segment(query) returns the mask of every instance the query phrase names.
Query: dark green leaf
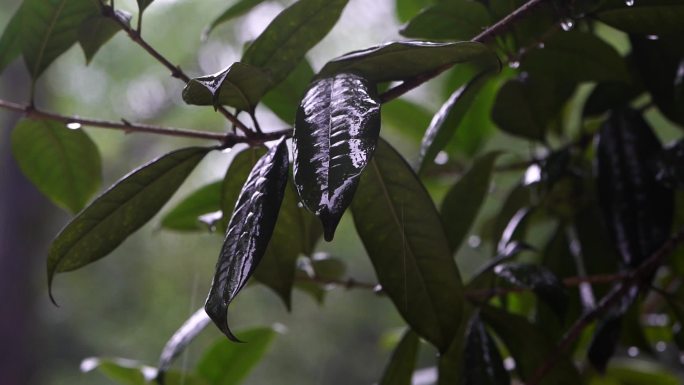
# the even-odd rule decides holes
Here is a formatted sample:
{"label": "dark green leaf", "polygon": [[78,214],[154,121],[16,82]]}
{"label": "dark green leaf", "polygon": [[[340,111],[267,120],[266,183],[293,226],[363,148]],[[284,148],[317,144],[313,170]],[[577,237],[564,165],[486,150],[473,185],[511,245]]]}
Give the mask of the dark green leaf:
{"label": "dark green leaf", "polygon": [[22,45],[21,34],[23,29],[22,25],[23,21],[23,3],[9,21],[0,39],[0,72],[1,74],[7,65],[8,65],[22,53]]}
{"label": "dark green leaf", "polygon": [[409,329],[404,334],[401,340],[393,353],[380,381],[378,385],[412,385],[412,377],[415,366],[419,348],[419,338],[414,332]]}
{"label": "dark green leaf", "polygon": [[215,212],[220,210],[220,203],[222,186],[222,182],[218,181],[202,187],[189,195],[165,215],[161,221],[161,226],[167,229],[182,231],[192,231],[205,229],[208,228],[199,221],[200,216]]}
{"label": "dark green leaf", "polygon": [[[131,360],[115,358],[87,358],[81,362],[81,370],[84,372],[89,372],[96,369],[105,376],[116,383],[127,385],[149,385],[155,377],[157,372],[156,368]],[[213,385],[192,374],[184,372],[171,371],[165,374],[164,385]]]}
{"label": "dark green leaf", "polygon": [[490,72],[487,71],[480,74],[465,85],[455,91],[434,116],[422,139],[419,157],[419,171],[424,170],[427,164],[431,163],[434,159],[438,152],[442,150],[453,136],[456,130],[481,89],[489,78]]}
{"label": "dark green leaf", "polygon": [[447,193],[442,203],[441,210],[441,215],[452,252],[457,251],[468,233],[488,193],[492,171],[496,160],[500,153],[493,152],[476,159],[472,166]]}
{"label": "dark green leaf", "polygon": [[474,61],[486,63],[488,67],[493,63],[498,63],[498,59],[494,52],[481,43],[471,42],[437,43],[436,42],[394,42],[346,54],[327,63],[319,73],[318,77],[327,77],[336,73],[349,72],[359,73],[371,81],[378,82],[408,79],[442,67],[446,65]]}
{"label": "dark green leaf", "polygon": [[597,184],[600,204],[603,211],[603,216],[614,243],[620,252],[624,265],[636,267],[662,245],[669,235],[673,217],[674,196],[672,191],[659,184],[655,178],[655,161],[662,148],[659,140],[639,112],[626,109],[614,111],[603,125],[600,132],[597,152],[598,166]]}
{"label": "dark green leaf", "polygon": [[306,53],[328,34],[337,21],[349,0],[299,0],[276,17],[266,29],[250,46],[243,55],[242,62],[261,68],[269,75],[274,85],[276,85],[286,78],[291,71],[304,59]]}
{"label": "dark green leaf", "polygon": [[[88,18],[82,22],[78,30],[78,40],[83,50],[86,57],[86,62],[90,62],[100,48],[108,41],[119,31],[121,30],[121,26],[116,21],[109,17],[99,15]],[[124,11],[116,10],[115,16],[129,26],[132,15]]]}
{"label": "dark green leaf", "polygon": [[672,188],[684,189],[684,140],[680,140],[667,146],[667,148],[660,154],[658,158],[656,179],[665,185]]}
{"label": "dark green leaf", "polygon": [[588,116],[601,115],[612,109],[627,105],[634,99],[646,91],[637,70],[632,56],[625,57],[632,81],[629,83],[619,83],[609,82],[599,83],[593,90],[586,101],[583,110],[583,115]]}
{"label": "dark green leaf", "polygon": [[218,341],[205,352],[198,362],[196,370],[197,374],[208,383],[214,385],[239,385],[267,351],[276,335],[276,331],[271,328],[255,328],[240,333],[247,343],[243,344],[234,344],[224,340]]}
{"label": "dark green leaf", "polygon": [[428,7],[424,9],[406,25],[399,32],[404,36],[414,38],[422,38],[431,40],[436,39],[463,40],[470,40],[481,32],[486,27],[490,24],[489,14],[485,6],[479,2],[468,0],[452,0],[448,2],[442,2]]}
{"label": "dark green leaf", "polygon": [[681,378],[675,374],[670,372],[669,368],[664,366],[664,363],[653,362],[642,359],[620,359],[608,368],[605,377],[614,380],[619,384],[636,385],[676,385],[681,384]]}
{"label": "dark green leaf", "polygon": [[219,25],[226,22],[243,15],[258,5],[264,2],[264,0],[239,0],[228,8],[219,16],[213,21],[204,33],[204,37],[208,35]]}
{"label": "dark green leaf", "polygon": [[160,382],[164,382],[165,373],[170,367],[173,362],[197,336],[211,321],[202,307],[188,319],[184,323],[173,335],[165,345],[161,353],[158,365],[158,371],[156,377]]}
{"label": "dark green leaf", "polygon": [[57,0],[53,1],[37,0],[25,0],[22,6],[22,41],[23,55],[30,74],[34,80],[39,77],[46,68],[58,57],[78,41],[78,31],[83,21],[100,13],[100,7],[98,3],[91,0]]}
{"label": "dark green leaf", "polygon": [[252,112],[264,94],[271,86],[272,82],[268,75],[259,68],[244,63],[236,62],[221,72],[192,79],[185,87],[182,94],[183,99],[187,104],[202,105],[226,105],[234,107],[240,110]]}
{"label": "dark green leaf", "polygon": [[398,18],[401,22],[405,22],[414,16],[423,8],[428,6],[434,2],[431,0],[396,0],[396,9]]}
{"label": "dark green leaf", "polygon": [[405,137],[413,142],[419,143],[423,135],[425,129],[429,124],[433,115],[431,111],[420,105],[404,99],[395,99],[388,103],[382,105],[381,114],[382,130],[394,129]]}
{"label": "dark green leaf", "polygon": [[152,218],[170,198],[194,168],[212,148],[200,147],[192,147],[175,151],[158,158],[127,175],[97,198],[68,224],[52,243],[48,257],[48,285],[50,286],[55,273],[74,270],[104,257]]}
{"label": "dark green leaf", "polygon": [[101,159],[96,145],[82,129],[72,130],[57,122],[42,120],[22,119],[13,130],[11,138],[14,157],[22,171],[40,191],[51,199],[54,203],[75,213],[81,210],[101,184]]}
{"label": "dark green leaf", "polygon": [[552,79],[535,77],[525,74],[515,79],[508,80],[500,89],[492,110],[492,118],[501,130],[513,135],[544,142],[549,122],[559,114],[561,108],[574,90],[574,86],[567,83],[559,83]]}
{"label": "dark green leaf", "polygon": [[313,70],[307,60],[302,60],[298,66],[293,70],[285,80],[276,87],[271,90],[263,97],[262,102],[266,106],[281,119],[288,124],[293,124],[296,117],[296,112],[300,102],[305,93],[314,74]]}
{"label": "dark green leaf", "polygon": [[251,171],[260,158],[267,152],[263,147],[256,147],[254,148],[247,148],[237,154],[233,159],[224,177],[221,193],[220,203],[221,209],[223,213],[222,218],[222,229],[225,230],[232,215],[242,188],[246,181]]}
{"label": "dark green leaf", "polygon": [[567,306],[568,300],[563,284],[552,271],[542,266],[533,264],[507,263],[496,266],[494,271],[497,276],[505,280],[513,286],[532,289],[538,297],[554,310],[559,319],[563,318]]}
{"label": "dark green leaf", "polygon": [[462,385],[510,385],[510,376],[504,367],[502,358],[494,341],[477,313],[471,319],[466,330],[466,340],[465,344]]}
{"label": "dark green leaf", "polygon": [[259,159],[250,173],[241,191],[229,224],[223,246],[217,263],[215,276],[205,306],[206,312],[222,332],[232,341],[238,341],[228,328],[227,315],[228,306],[247,282],[263,257],[275,226],[287,182],[288,160],[288,152],[284,137]]}
{"label": "dark green leaf", "polygon": [[[316,282],[310,282],[306,280],[319,280],[323,281],[334,280],[341,280],[344,276],[346,272],[346,266],[341,260],[331,257],[324,253],[318,253],[309,258],[303,258],[298,261],[296,275],[298,281],[294,286],[312,296],[319,304],[323,303],[326,293],[331,287],[330,285],[320,284]],[[320,238],[320,230],[318,235]]]}
{"label": "dark green leaf", "polygon": [[[543,364],[556,348],[554,343],[542,332],[524,318],[489,306],[484,306],[481,313],[483,319],[493,330],[504,343],[515,360],[517,370],[523,381],[530,378],[539,366]],[[574,385],[583,383],[578,373],[570,358],[562,355],[557,363],[538,384],[543,385]]]}
{"label": "dark green leaf", "polygon": [[630,33],[646,35],[654,35],[681,34],[684,30],[684,4],[679,0],[650,0],[634,1],[628,6],[625,0],[610,0],[595,13],[594,17],[611,26],[620,30]]}
{"label": "dark green leaf", "polygon": [[550,78],[576,82],[589,81],[623,82],[629,83],[630,75],[625,64],[624,60],[612,46],[595,35],[587,32],[573,31],[569,32],[558,33],[545,43],[544,48],[531,49],[525,56],[520,67],[532,75],[540,75]]}
{"label": "dark green leaf", "polygon": [[[522,209],[529,207],[532,202],[532,197],[530,187],[521,183],[515,185],[510,191],[505,199],[501,208],[493,220],[491,238],[495,246],[503,237],[503,235],[511,219]],[[513,239],[519,239],[515,237],[510,237]]]}
{"label": "dark green leaf", "polygon": [[293,138],[294,164],[294,180],[300,197],[305,206],[319,217],[323,225],[325,240],[330,241],[343,214],[352,199],[362,172],[371,158],[374,151],[380,128],[380,104],[373,85],[363,78],[353,74],[339,74],[332,77],[319,80],[311,85],[298,110]]}
{"label": "dark green leaf", "polygon": [[155,0],[136,0],[138,5],[139,13],[141,13]]}
{"label": "dark green leaf", "polygon": [[353,200],[352,207],[355,225],[373,264],[380,283],[401,314],[415,332],[438,347],[440,351],[445,352],[456,335],[462,315],[463,303],[463,290],[458,269],[452,258],[448,243],[439,216],[429,195],[406,161],[388,144],[381,140],[375,155],[363,175],[358,192]]}

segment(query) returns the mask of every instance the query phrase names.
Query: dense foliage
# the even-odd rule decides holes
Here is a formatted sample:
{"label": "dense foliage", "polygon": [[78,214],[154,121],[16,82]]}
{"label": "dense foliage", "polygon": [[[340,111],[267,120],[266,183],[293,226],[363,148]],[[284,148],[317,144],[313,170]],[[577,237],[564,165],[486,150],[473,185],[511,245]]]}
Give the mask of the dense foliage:
{"label": "dense foliage", "polygon": [[[335,26],[349,0],[300,0],[290,3],[245,50],[240,61],[217,73],[191,78],[148,43],[141,34],[145,9],[155,2],[139,0],[135,16],[117,7],[114,0],[24,0],[0,37],[0,71],[21,56],[34,83],[60,55],[78,43],[89,62],[114,34],[125,33],[184,84],[183,101],[223,115],[232,127],[225,133],[179,129],[124,121],[114,122],[58,114],[36,108],[34,87],[28,105],[0,100],[0,107],[25,114],[12,133],[12,152],[25,175],[55,204],[75,214],[53,242],[47,256],[48,290],[56,274],[78,269],[107,256],[158,213],[209,152],[231,149],[237,151],[223,179],[198,188],[163,215],[160,226],[171,231],[225,233],[207,302],[169,339],[156,368],[100,358],[84,361],[83,369],[97,369],[121,383],[238,384],[259,360],[276,333],[270,328],[233,332],[229,326],[230,304],[252,280],[271,288],[290,309],[294,287],[321,299],[327,284],[372,289],[391,302],[408,326],[380,379],[380,384],[410,384],[422,340],[437,349],[435,384],[508,384],[516,378],[526,384],[680,384],[684,359],[684,267],[680,245],[684,240],[684,143],[678,130],[684,128],[684,4],[678,0],[396,0],[398,16],[405,24],[399,32],[409,40],[386,43],[333,58],[315,72],[305,56]],[[101,161],[98,148],[81,126],[213,140],[213,144],[178,149],[137,168],[91,201],[101,184]],[[333,243],[338,223],[348,211],[374,268],[378,285],[343,279],[341,261],[314,254],[320,238]],[[193,371],[177,372],[172,362],[211,321],[234,343],[220,342],[206,350]],[[433,116],[404,95],[441,74],[449,94]],[[488,243],[492,256],[466,275],[457,263],[464,244]],[[403,154],[383,135],[384,121],[398,121],[405,141],[420,143],[418,154]],[[238,0],[218,16],[205,33],[245,15],[264,0]],[[254,110],[261,103],[294,128],[282,130],[261,126]],[[498,212],[484,216],[480,211],[492,186],[510,189]],[[508,153],[506,143],[491,146],[496,126],[510,142],[524,140],[531,148],[525,157]],[[660,138],[668,135],[680,139],[663,147]],[[637,366],[627,358],[639,354],[644,357]],[[443,192],[435,191],[434,184],[449,184]]]}

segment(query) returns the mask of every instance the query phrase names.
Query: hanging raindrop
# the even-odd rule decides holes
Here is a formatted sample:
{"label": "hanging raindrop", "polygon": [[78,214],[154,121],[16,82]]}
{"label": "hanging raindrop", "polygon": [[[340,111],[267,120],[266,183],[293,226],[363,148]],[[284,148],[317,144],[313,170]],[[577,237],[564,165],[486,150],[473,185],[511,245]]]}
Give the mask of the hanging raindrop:
{"label": "hanging raindrop", "polygon": [[569,18],[562,20],[560,24],[562,29],[567,32],[568,31],[572,30],[574,28],[575,24],[574,20],[573,20]]}
{"label": "hanging raindrop", "polygon": [[77,122],[70,122],[66,124],[66,126],[68,129],[75,130],[79,129],[83,126],[79,123]]}

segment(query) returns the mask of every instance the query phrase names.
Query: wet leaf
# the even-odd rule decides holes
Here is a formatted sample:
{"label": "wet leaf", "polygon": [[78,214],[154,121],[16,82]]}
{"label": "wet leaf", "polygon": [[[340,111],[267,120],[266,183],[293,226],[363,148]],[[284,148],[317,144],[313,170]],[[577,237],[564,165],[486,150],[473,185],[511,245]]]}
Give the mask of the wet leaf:
{"label": "wet leaf", "polygon": [[660,35],[675,34],[684,32],[684,4],[678,0],[663,0],[635,1],[629,7],[624,0],[612,0],[606,2],[594,15],[595,18],[617,29],[630,33],[646,35]]}
{"label": "wet leaf", "polygon": [[182,96],[185,103],[196,105],[228,105],[244,111],[252,112],[262,97],[272,85],[271,79],[265,72],[258,68],[244,63],[236,62],[224,70],[212,75],[208,75],[192,79],[183,90]]}
{"label": "wet leaf", "polygon": [[38,78],[47,67],[59,56],[77,42],[79,28],[86,19],[100,14],[99,4],[90,0],[58,0],[54,1],[36,0],[25,0],[22,6],[22,24],[21,41],[24,59],[32,79]]}
{"label": "wet leaf", "polygon": [[325,240],[330,241],[343,214],[352,199],[362,172],[371,158],[374,151],[380,128],[380,104],[373,85],[363,78],[353,74],[340,74],[319,80],[311,85],[298,110],[293,139],[294,165],[294,181],[303,204],[318,216],[323,225]]}
{"label": "wet leaf", "polygon": [[70,130],[62,124],[53,121],[24,119],[15,126],[11,136],[13,155],[22,171],[33,184],[54,203],[75,213],[81,210],[99,187],[102,179],[101,172],[101,160],[99,152],[95,144],[83,130]]}
{"label": "wet leaf", "polygon": [[[504,236],[504,233],[512,218],[522,209],[529,207],[532,203],[532,197],[530,187],[521,183],[512,187],[505,199],[498,213],[493,219],[491,238],[495,246],[497,245]],[[520,239],[514,236],[513,236],[508,239]]]}
{"label": "wet leaf", "polygon": [[179,328],[167,342],[162,351],[160,356],[156,378],[160,383],[164,383],[165,372],[167,372],[173,362],[185,349],[205,328],[211,321],[203,308],[200,308]]}
{"label": "wet leaf", "polygon": [[10,19],[4,30],[0,39],[0,73],[22,53],[22,41],[21,39],[23,14],[23,3]]}
{"label": "wet leaf", "polygon": [[680,140],[669,145],[660,153],[658,158],[656,179],[661,183],[671,188],[684,189],[684,140]]}
{"label": "wet leaf", "polygon": [[243,382],[252,369],[258,364],[262,357],[268,350],[277,333],[273,328],[254,328],[240,333],[247,343],[242,344],[235,344],[225,340],[220,340],[207,349],[197,364],[196,371],[199,377],[205,380],[208,384],[223,385],[237,385]]}
{"label": "wet leaf", "polygon": [[456,90],[433,117],[429,126],[426,131],[421,143],[419,158],[419,171],[425,170],[426,165],[432,163],[437,153],[445,147],[456,131],[475,99],[481,89],[489,79],[490,71],[486,71],[478,75],[465,85]]}
{"label": "wet leaf", "polygon": [[218,181],[204,186],[193,192],[184,199],[165,215],[161,221],[161,226],[169,230],[187,231],[206,230],[207,226],[202,224],[199,219],[200,216],[215,212],[220,210],[220,202],[222,186],[222,182]]}
{"label": "wet leaf", "polygon": [[225,240],[216,267],[216,271],[210,292],[205,304],[206,312],[222,332],[231,340],[238,341],[228,328],[227,315],[228,307],[253,274],[264,254],[274,229],[287,184],[288,152],[284,137],[260,158],[250,173],[241,191],[227,229]]}
{"label": "wet leaf", "polygon": [[[539,332],[538,328],[530,323],[524,318],[518,315],[511,314],[496,308],[484,306],[481,313],[483,319],[493,330],[506,346],[516,363],[516,370],[523,381],[531,377],[538,367],[545,362],[548,357],[556,348],[555,344],[543,333]],[[539,385],[574,385],[582,383],[578,372],[569,357],[563,356],[541,381]]]}
{"label": "wet leaf", "polygon": [[363,175],[359,190],[352,203],[352,207],[356,228],[370,258],[380,283],[402,316],[415,332],[436,346],[442,352],[446,351],[456,335],[462,315],[464,298],[459,272],[453,259],[439,216],[429,195],[406,161],[387,143],[380,139],[376,153]]}
{"label": "wet leaf", "polygon": [[457,251],[470,230],[488,193],[491,177],[495,162],[500,153],[493,152],[482,156],[475,160],[472,166],[450,189],[442,202],[441,215],[452,252]]}
{"label": "wet leaf", "polygon": [[[91,62],[93,58],[100,48],[118,32],[121,30],[121,26],[110,17],[98,15],[88,18],[82,22],[78,30],[78,40],[84,52],[87,63]],[[132,15],[124,11],[119,10],[115,10],[115,17],[125,22],[125,24],[130,25]]]}
{"label": "wet leaf", "polygon": [[379,82],[395,80],[405,80],[440,68],[446,65],[468,62],[479,62],[484,63],[489,67],[493,63],[498,63],[498,59],[495,53],[481,43],[469,42],[439,43],[410,41],[412,42],[394,42],[358,51],[351,52],[327,63],[319,73],[317,77],[328,77],[337,73],[350,72],[357,73],[374,82]]}
{"label": "wet leaf", "polygon": [[404,333],[402,338],[394,351],[378,385],[411,385],[413,372],[415,367],[420,343],[418,335],[409,329]]}
{"label": "wet leaf", "polygon": [[138,5],[139,12],[141,13],[155,0],[136,0]]}
{"label": "wet leaf", "polygon": [[224,177],[221,193],[220,205],[223,213],[222,218],[222,229],[225,230],[231,217],[241,191],[251,171],[260,158],[266,153],[266,149],[262,147],[256,147],[252,148],[247,148],[238,153],[233,159]]}
{"label": "wet leaf", "polygon": [[169,153],[142,166],[124,177],[97,198],[74,218],[60,233],[53,242],[49,250],[47,267],[48,275],[48,286],[50,287],[55,273],[74,270],[104,257],[117,247],[130,235],[136,231],[152,218],[170,198],[194,168],[212,148],[204,147],[190,147]]}
{"label": "wet leaf", "polygon": [[669,235],[673,217],[673,192],[659,184],[655,178],[655,161],[662,147],[652,130],[637,111],[625,109],[613,111],[601,128],[597,152],[598,166],[597,184],[599,199],[604,218],[614,243],[620,252],[624,265],[636,267],[662,245]]}
{"label": "wet leaf", "polygon": [[510,385],[510,376],[504,367],[502,358],[496,345],[494,340],[486,329],[477,312],[471,319],[466,330],[466,338],[464,354],[463,375],[462,385]]}
{"label": "wet leaf", "polygon": [[478,2],[466,0],[450,0],[452,1],[438,3],[425,8],[406,25],[399,32],[404,36],[414,38],[460,40],[469,40],[477,35],[490,24],[489,15],[486,7],[482,4]]}
{"label": "wet leaf", "polygon": [[210,24],[210,26],[204,31],[203,35],[207,36],[219,25],[241,16],[247,13],[255,7],[264,2],[264,0],[239,0],[233,4],[228,8]]}
{"label": "wet leaf", "polygon": [[494,271],[496,275],[515,287],[528,288],[534,291],[535,294],[551,308],[559,319],[563,319],[568,303],[568,298],[562,282],[558,278],[553,272],[542,266],[533,264],[511,263],[505,263],[495,267]]}
{"label": "wet leaf", "polygon": [[249,47],[245,52],[242,59],[244,63],[252,65],[261,69],[269,75],[274,86],[280,83],[304,58],[307,52],[326,36],[336,23],[349,0],[300,0],[279,14],[269,25],[266,29]]}

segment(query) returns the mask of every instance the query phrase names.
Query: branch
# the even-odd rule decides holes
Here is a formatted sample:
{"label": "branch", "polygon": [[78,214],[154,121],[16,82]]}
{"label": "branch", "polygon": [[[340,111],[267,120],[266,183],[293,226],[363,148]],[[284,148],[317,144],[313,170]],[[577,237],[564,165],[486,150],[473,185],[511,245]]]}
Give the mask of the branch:
{"label": "branch", "polygon": [[631,272],[622,282],[606,295],[594,309],[578,319],[565,335],[556,348],[542,365],[539,366],[531,378],[526,385],[538,385],[549,371],[556,365],[558,361],[587,326],[604,314],[607,310],[618,303],[623,297],[630,290],[635,286],[643,286],[647,278],[651,276],[663,262],[664,259],[678,246],[684,242],[684,228],[682,228],[636,269]]}
{"label": "branch", "polygon": [[[483,32],[471,39],[471,41],[484,43],[495,37],[510,28],[514,22],[527,15],[547,0],[531,0],[526,3],[493,25],[483,31]],[[418,76],[412,79],[405,81],[399,85],[386,91],[379,96],[382,103],[386,103],[403,95],[413,89],[432,79],[450,68],[455,64],[447,64],[435,70]]]}
{"label": "branch", "polygon": [[[167,68],[171,72],[171,76],[187,83],[192,79],[181,70],[180,66],[175,65],[145,41],[142,37],[139,30],[134,29],[123,20],[116,15],[113,5],[108,5],[102,4],[102,12],[104,16],[108,17],[114,21],[128,34],[132,41],[139,45],[150,55]],[[255,133],[243,123],[234,115],[228,111],[224,106],[218,106],[217,111],[227,118],[230,122],[247,136],[250,136]]]}

